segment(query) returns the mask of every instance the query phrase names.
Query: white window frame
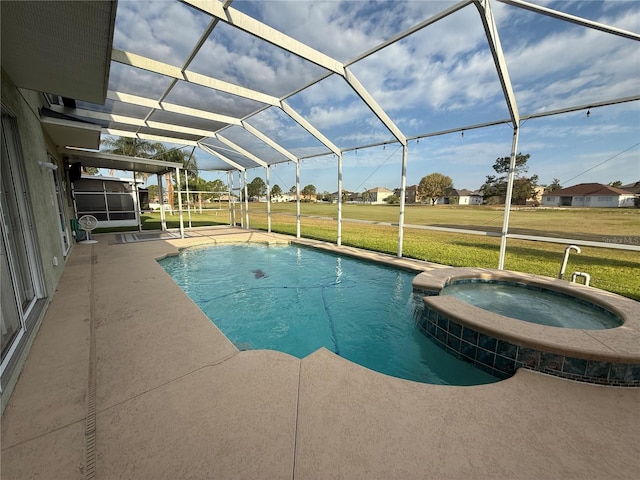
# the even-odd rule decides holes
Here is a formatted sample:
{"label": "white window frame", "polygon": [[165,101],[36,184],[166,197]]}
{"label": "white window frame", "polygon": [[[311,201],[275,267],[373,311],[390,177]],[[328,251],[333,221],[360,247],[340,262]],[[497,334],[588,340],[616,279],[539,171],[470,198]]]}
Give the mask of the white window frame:
{"label": "white window frame", "polygon": [[[0,364],[0,376],[3,376],[6,369],[13,359],[14,354],[35,322],[32,314],[37,303],[46,296],[40,255],[37,243],[37,234],[28,193],[18,127],[14,116],[2,105],[1,111],[2,133],[2,170],[2,175],[10,175],[11,181],[17,194],[15,199],[21,223],[27,264],[21,266],[12,249],[12,242],[9,236],[9,225],[5,223],[6,214],[5,207],[0,201],[0,229],[5,245],[14,295],[13,300],[18,309],[20,326],[5,353]],[[23,296],[18,287],[20,281],[17,277],[17,272],[24,269],[29,275],[33,290],[33,295],[24,305],[19,301]],[[0,383],[0,392],[3,387]],[[9,301],[3,298],[3,302]],[[4,167],[9,167],[9,171]]]}

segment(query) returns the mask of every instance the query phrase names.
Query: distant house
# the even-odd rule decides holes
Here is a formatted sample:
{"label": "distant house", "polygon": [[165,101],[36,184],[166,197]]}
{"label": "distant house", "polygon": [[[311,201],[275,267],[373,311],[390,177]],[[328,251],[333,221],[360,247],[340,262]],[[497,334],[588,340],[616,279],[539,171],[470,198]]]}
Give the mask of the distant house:
{"label": "distant house", "polygon": [[[418,186],[416,185],[412,185],[405,188],[405,202],[408,203],[420,203],[420,197],[418,193]],[[399,190],[397,194],[400,198],[400,194]]]}
{"label": "distant house", "polygon": [[384,200],[388,197],[394,195],[394,192],[384,187],[375,187],[375,188],[367,190],[368,194],[368,198],[367,203],[376,204],[385,204]]}
{"label": "distant house", "polygon": [[541,186],[538,186],[534,187],[534,193],[530,198],[526,199],[526,204],[529,205],[540,205],[542,201],[542,196],[544,195],[545,191],[545,187]]}
{"label": "distant house", "polygon": [[453,189],[447,197],[443,197],[449,200],[443,203],[457,204],[460,205],[482,205],[483,201],[483,195],[476,191],[472,191],[465,189],[459,189],[461,190]]}
{"label": "distant house", "polygon": [[296,200],[296,195],[289,192],[284,192],[279,195],[276,196],[272,194],[271,197],[271,202],[274,203],[287,202],[291,202]]}
{"label": "distant house", "polygon": [[619,207],[634,206],[634,199],[635,195],[631,191],[604,185],[597,183],[584,183],[565,188],[548,193],[542,194],[542,206],[603,207]]}
{"label": "distant house", "polygon": [[221,201],[229,202],[230,201],[239,201],[239,198],[235,195],[231,195],[224,193],[225,194],[221,194],[218,199]]}

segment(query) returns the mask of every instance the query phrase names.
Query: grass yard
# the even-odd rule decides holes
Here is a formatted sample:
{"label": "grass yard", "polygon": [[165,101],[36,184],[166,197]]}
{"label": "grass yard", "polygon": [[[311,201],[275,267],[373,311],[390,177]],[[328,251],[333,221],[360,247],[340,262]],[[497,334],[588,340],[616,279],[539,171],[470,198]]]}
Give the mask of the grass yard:
{"label": "grass yard", "polygon": [[[510,218],[510,232],[536,235],[640,245],[640,209],[535,209],[513,209]],[[495,237],[425,230],[406,226],[404,232],[403,255],[446,265],[496,268],[498,264],[500,239]],[[617,293],[640,301],[640,256],[638,252],[589,247],[581,247],[582,254],[571,254],[567,268],[567,276],[576,271],[590,273],[592,286]],[[392,226],[349,222],[345,219],[363,220],[398,224],[399,206],[345,204],[343,208],[342,244],[393,254],[397,253],[398,226]],[[504,210],[495,207],[425,206],[408,205],[405,212],[405,224],[439,226],[500,232]],[[557,276],[566,245],[509,239],[504,268],[553,277]],[[306,237],[335,242],[337,235],[337,209],[337,205],[302,203],[301,235]],[[295,203],[272,203],[272,231],[296,235]],[[192,226],[198,226],[229,223],[228,210],[192,215]],[[250,227],[267,230],[266,204],[253,202],[249,204]],[[160,224],[158,213],[145,214],[144,229],[158,229]],[[167,217],[169,228],[178,227],[178,216]],[[241,219],[239,210],[236,219]]]}

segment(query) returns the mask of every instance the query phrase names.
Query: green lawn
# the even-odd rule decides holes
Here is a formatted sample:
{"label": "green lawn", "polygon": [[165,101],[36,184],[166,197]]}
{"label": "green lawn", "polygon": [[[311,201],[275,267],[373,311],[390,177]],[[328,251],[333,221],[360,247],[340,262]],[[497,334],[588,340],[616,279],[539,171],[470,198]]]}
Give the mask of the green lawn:
{"label": "green lawn", "polygon": [[[510,220],[510,232],[544,236],[553,236],[589,240],[640,244],[640,209],[538,209],[512,210]],[[403,256],[447,265],[496,268],[498,264],[500,239],[495,237],[424,230],[406,226],[404,233]],[[566,273],[577,271],[589,273],[592,278],[591,285],[640,300],[640,254],[636,252],[582,246],[582,254],[571,254]],[[426,206],[409,205],[405,213],[405,224],[443,226],[500,232],[504,210],[491,207]],[[554,277],[557,275],[566,245],[509,239],[504,268]],[[346,222],[342,226],[342,244],[395,254],[397,249],[398,227]],[[337,237],[336,221],[318,217],[337,218],[337,205],[302,203],[301,214],[314,216],[301,218],[301,236],[335,242]],[[399,206],[347,204],[343,206],[343,219],[351,219],[398,223]],[[272,205],[272,231],[295,235],[295,203],[279,203]],[[192,226],[228,224],[228,210],[192,215]],[[263,229],[267,228],[266,203],[249,203],[250,227]],[[159,229],[159,213],[145,214],[143,229]],[[169,228],[178,227],[178,216],[167,216]],[[236,219],[240,219],[239,210]]]}

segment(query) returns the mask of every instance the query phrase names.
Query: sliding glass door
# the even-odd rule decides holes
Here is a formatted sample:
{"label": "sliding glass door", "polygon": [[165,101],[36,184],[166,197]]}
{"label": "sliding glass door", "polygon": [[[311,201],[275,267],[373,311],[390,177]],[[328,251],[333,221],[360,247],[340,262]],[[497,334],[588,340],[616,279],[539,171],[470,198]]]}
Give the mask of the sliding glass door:
{"label": "sliding glass door", "polygon": [[11,356],[25,334],[33,326],[33,310],[38,299],[44,297],[44,289],[33,221],[27,190],[23,162],[15,119],[2,110],[0,218],[0,268],[2,303],[0,322],[2,367],[3,374]]}

